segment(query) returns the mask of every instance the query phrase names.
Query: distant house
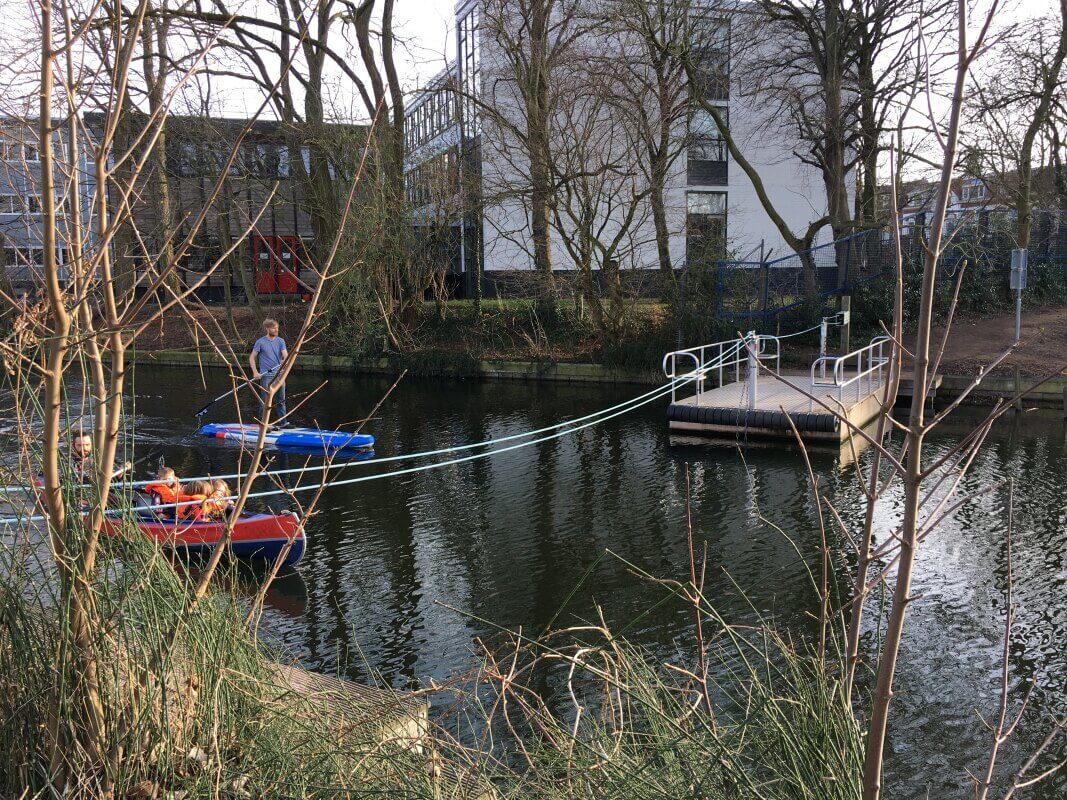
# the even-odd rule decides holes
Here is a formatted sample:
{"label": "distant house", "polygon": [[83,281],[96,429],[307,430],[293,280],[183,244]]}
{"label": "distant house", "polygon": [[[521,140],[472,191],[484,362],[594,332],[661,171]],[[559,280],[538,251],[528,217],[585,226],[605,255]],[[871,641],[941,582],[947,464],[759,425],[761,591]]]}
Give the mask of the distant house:
{"label": "distant house", "polygon": [[[218,299],[228,288],[237,296],[245,292],[242,270],[259,295],[302,295],[312,290],[319,280],[315,267],[316,235],[312,219],[311,154],[303,131],[274,120],[217,119],[187,116],[168,116],[166,123],[166,164],[172,222],[171,231],[161,231],[147,188],[154,175],[146,169],[132,214],[139,235],[135,239],[116,237],[129,251],[115,255],[132,260],[141,271],[156,258],[161,236],[168,235],[175,246],[192,237],[192,245],[180,263],[179,275],[188,286],[203,279],[204,272],[214,270],[197,292],[203,297]],[[330,181],[345,177],[336,165],[349,162],[344,153],[362,147],[367,127],[331,125],[323,133]],[[235,145],[247,127],[232,165],[223,172]],[[102,124],[102,118],[89,114],[90,128]]]}
{"label": "distant house", "polygon": [[[983,219],[997,218],[1002,221],[1015,219],[1015,202],[1010,193],[1017,178],[1013,173],[1001,176],[979,175],[962,175],[953,179],[947,209],[947,224],[951,227],[973,221],[981,215]],[[919,179],[904,182],[898,189],[897,205],[904,227],[912,224],[920,217],[928,217],[934,206],[937,184],[934,180]],[[1034,170],[1032,181],[1032,202],[1035,215],[1049,214],[1060,217],[1067,208],[1067,197],[1060,197],[1056,187],[1056,177],[1052,168],[1042,167]],[[884,185],[878,188],[878,209],[883,218],[888,217],[891,208],[889,187]]]}
{"label": "distant house", "polygon": [[[946,216],[946,232],[953,234],[945,261],[965,259],[1003,268],[1009,261],[1011,249],[1017,246],[1017,214],[1013,193],[1014,173],[1000,176],[959,176],[952,181]],[[1032,224],[1029,246],[1031,262],[1067,263],[1067,195],[1060,190],[1056,174],[1051,168],[1043,167],[1034,170],[1032,186]],[[913,252],[918,254],[917,238],[927,234],[936,198],[937,183],[929,180],[912,180],[899,187],[897,203],[903,237],[915,240]],[[889,186],[881,186],[878,195],[878,205],[882,218],[889,219],[891,207]]]}
{"label": "distant house", "polygon": [[[0,118],[0,265],[8,285],[16,292],[33,292],[40,284],[44,255],[40,187],[41,168],[37,119]],[[83,229],[90,240],[95,234],[90,224],[91,198],[95,190],[95,177],[91,163],[86,156],[86,141],[81,142],[76,164],[70,164],[69,131],[65,127],[54,135],[53,149],[54,155],[55,204],[57,211],[56,258],[60,266],[60,279],[65,280],[69,271],[69,252],[71,200],[76,191],[80,197]]]}

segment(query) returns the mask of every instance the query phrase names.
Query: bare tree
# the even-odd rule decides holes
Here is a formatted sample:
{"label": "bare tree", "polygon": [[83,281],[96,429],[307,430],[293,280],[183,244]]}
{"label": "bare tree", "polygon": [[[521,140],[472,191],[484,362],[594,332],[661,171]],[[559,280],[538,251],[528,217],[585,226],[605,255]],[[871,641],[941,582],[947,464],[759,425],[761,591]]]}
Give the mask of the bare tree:
{"label": "bare tree", "polygon": [[[193,326],[201,324],[186,311],[196,292],[254,227],[257,211],[226,250],[194,282],[181,282],[178,268],[206,223],[252,125],[269,102],[269,95],[251,119],[236,130],[203,205],[179,233],[176,225],[162,232],[171,245],[155,259],[155,269],[138,275],[133,285],[116,280],[111,247],[119,230],[130,227],[133,241],[144,241],[134,213],[139,187],[152,170],[176,89],[194,74],[197,58],[165,80],[158,106],[145,115],[133,140],[119,147],[116,133],[132,92],[139,47],[143,47],[150,0],[144,0],[117,25],[111,9],[96,7],[77,20],[61,2],[62,21],[56,19],[52,0],[37,4],[40,64],[35,92],[38,102],[34,141],[40,166],[38,185],[43,255],[40,287],[46,302],[31,307],[5,294],[2,299],[27,335],[0,342],[5,362],[25,375],[27,391],[43,399],[33,419],[19,416],[20,425],[41,425],[39,436],[24,436],[33,446],[33,474],[42,474],[40,509],[46,517],[47,535],[62,602],[51,610],[62,632],[42,722],[43,772],[50,787],[63,796],[111,796],[128,753],[124,748],[132,728],[139,724],[123,698],[131,682],[171,661],[169,652],[151,653],[152,664],[127,666],[124,691],[102,689],[101,663],[109,659],[111,621],[100,616],[97,574],[103,536],[115,521],[111,500],[128,374],[127,352],[140,335],[166,315],[183,315]],[[93,462],[85,478],[88,486],[70,489],[79,480],[64,463],[61,446],[68,416],[68,380],[82,366],[92,405]],[[337,249],[335,236],[308,306],[308,315],[270,392],[275,392],[311,332]],[[171,635],[172,645],[207,589],[233,529],[232,519]],[[103,117],[87,135],[80,112],[86,99],[81,87],[103,85]],[[79,183],[86,162],[95,180],[86,216],[79,192],[67,193],[69,209],[60,209],[60,183]],[[270,419],[263,419],[248,478],[240,484],[239,511],[262,464],[263,437]],[[240,375],[240,361],[221,326],[205,337]],[[82,44],[103,25],[113,34],[105,38],[106,53],[88,51]],[[342,225],[360,172],[356,169],[342,213]],[[66,265],[61,264],[60,250],[70,255]]]}
{"label": "bare tree", "polygon": [[[643,244],[641,231],[647,221],[651,188],[640,164],[643,143],[639,124],[630,116],[631,104],[617,102],[619,92],[614,73],[614,59],[590,59],[560,88],[561,98],[557,112],[558,134],[554,137],[552,167],[557,189],[553,212],[556,231],[579,276],[579,292],[592,308],[594,322],[604,338],[617,340],[625,311],[621,266],[625,263],[635,266]],[[598,268],[609,302],[605,310],[593,270]]]}
{"label": "bare tree", "polygon": [[[879,661],[867,737],[863,779],[863,800],[875,800],[881,796],[881,781],[885,743],[895,675],[909,606],[913,600],[911,592],[916,555],[922,535],[936,525],[946,501],[924,508],[933,492],[928,480],[945,459],[929,464],[923,462],[923,446],[927,434],[946,415],[944,410],[930,422],[926,418],[926,400],[929,385],[940,358],[933,342],[934,292],[938,261],[944,245],[944,225],[958,153],[960,132],[968,73],[982,48],[998,7],[996,1],[978,23],[978,32],[972,41],[968,34],[973,23],[967,0],[958,0],[956,20],[954,81],[947,120],[930,119],[942,152],[940,175],[925,254],[912,369],[913,392],[901,455],[903,497],[903,518],[895,537],[899,550],[896,557],[896,572],[882,653]],[[970,440],[971,446],[981,442],[984,435],[980,429]]]}
{"label": "bare tree", "polygon": [[555,284],[551,236],[554,181],[553,158],[554,118],[558,108],[558,87],[565,76],[563,71],[574,58],[578,41],[587,28],[586,18],[580,0],[488,0],[482,14],[482,27],[495,53],[482,63],[488,74],[485,101],[480,104],[488,131],[484,134],[489,157],[496,157],[507,172],[504,181],[513,197],[516,190],[528,211],[533,266],[540,279],[539,301],[543,309],[550,312],[554,307]]}
{"label": "bare tree", "polygon": [[[1017,27],[997,43],[989,58],[990,64],[976,74],[969,85],[978,101],[969,109],[965,163],[971,165],[972,176],[982,180],[999,200],[1013,207],[1016,215],[1016,245],[1023,248],[1029,247],[1033,222],[1035,160],[1051,174],[1055,161],[1062,158],[1059,126],[1054,121],[1057,107],[1062,109],[1067,101],[1067,91],[1064,87],[1064,63],[1067,58],[1067,0],[1059,0],[1058,10]],[[1054,199],[1048,195],[1041,200],[1048,202]],[[1051,181],[1045,187],[1056,191]]]}
{"label": "bare tree", "polygon": [[649,190],[649,201],[655,229],[658,261],[665,290],[674,284],[674,270],[669,247],[671,234],[666,197],[669,176],[691,143],[687,125],[691,110],[689,88],[683,63],[674,55],[684,47],[689,27],[689,18],[685,8],[673,0],[612,0],[604,5],[602,23],[607,29],[608,39],[622,58],[615,60],[615,67],[623,67],[613,100],[628,111],[640,146],[634,151],[635,161],[645,172]]}

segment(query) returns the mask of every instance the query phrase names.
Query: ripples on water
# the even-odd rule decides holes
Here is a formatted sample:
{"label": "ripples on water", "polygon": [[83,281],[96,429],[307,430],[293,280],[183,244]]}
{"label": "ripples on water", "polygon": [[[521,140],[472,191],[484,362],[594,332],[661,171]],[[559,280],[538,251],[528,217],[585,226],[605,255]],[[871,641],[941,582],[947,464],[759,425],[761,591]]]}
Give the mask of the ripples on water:
{"label": "ripples on water", "polygon": [[[751,619],[748,603],[792,629],[812,630],[809,576],[790,541],[759,519],[762,513],[814,557],[819,539],[801,456],[784,445],[748,448],[671,443],[660,403],[576,434],[484,460],[327,491],[308,529],[309,547],[299,572],[272,591],[262,628],[311,666],[365,680],[373,672],[400,688],[464,674],[477,663],[477,642],[503,628],[537,632],[554,619],[559,625],[592,618],[601,606],[610,625],[665,657],[690,647],[691,614],[675,602],[647,610],[664,597],[662,589],[633,577],[622,558],[662,578],[688,578],[685,529],[685,464],[691,465],[694,529],[708,549],[707,593],[729,620]],[[896,796],[970,796],[966,770],[982,770],[990,741],[974,710],[992,718],[996,711],[1007,582],[1006,488],[965,507],[921,547],[914,590],[922,598],[912,608],[897,679],[887,784]],[[997,427],[961,490],[970,491],[1013,477],[1016,512],[1012,559],[1017,616],[1010,662],[1014,701],[1028,680],[1038,682],[1035,705],[1044,712],[1064,711],[1067,681],[1067,567],[1067,465],[1064,427],[1059,414],[1035,412]],[[367,430],[376,436],[378,456],[448,447],[537,428],[614,404],[642,389],[408,379],[402,383]],[[142,442],[165,442],[166,461],[184,475],[229,471],[237,462],[233,446],[197,437],[192,412],[224,388],[222,375],[209,375],[211,387],[193,389],[196,373],[141,368],[137,377],[136,420]],[[389,386],[389,380],[334,378],[299,411],[299,420],[331,427],[363,417]],[[812,462],[832,502],[845,519],[862,519],[863,498],[851,469],[832,454],[815,453]],[[979,416],[965,409],[958,421],[928,439],[928,459],[948,450]],[[1009,746],[1002,764],[1015,766],[1041,735],[1033,728]],[[898,517],[900,496],[891,494],[880,507],[881,530]],[[318,385],[311,379],[292,379],[290,396]],[[1064,791],[1063,780],[1033,796],[1055,797]],[[849,543],[834,536],[841,563],[848,560]],[[281,457],[278,466],[299,466],[303,460]],[[868,651],[873,651],[878,633],[867,630]],[[382,470],[369,463],[352,470]]]}

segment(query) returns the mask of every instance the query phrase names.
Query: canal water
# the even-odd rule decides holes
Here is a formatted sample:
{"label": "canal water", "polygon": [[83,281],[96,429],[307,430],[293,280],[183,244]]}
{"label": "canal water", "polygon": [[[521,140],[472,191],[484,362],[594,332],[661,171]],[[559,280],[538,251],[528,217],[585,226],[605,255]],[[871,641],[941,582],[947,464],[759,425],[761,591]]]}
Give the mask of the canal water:
{"label": "canal water", "polygon": [[[663,400],[574,435],[465,464],[327,490],[308,528],[309,547],[298,574],[281,580],[266,611],[262,629],[310,667],[366,681],[377,675],[397,687],[411,688],[464,675],[478,663],[479,640],[491,640],[500,628],[530,632],[595,618],[599,607],[609,625],[662,657],[692,651],[692,613],[677,602],[664,602],[664,588],[633,576],[629,563],[661,578],[687,579],[685,468],[690,470],[693,523],[699,547],[707,546],[707,594],[729,620],[751,621],[754,608],[791,632],[812,632],[813,591],[797,549],[814,560],[820,538],[801,453],[785,445],[679,443],[668,435]],[[1004,486],[965,506],[924,544],[917,563],[915,594],[896,685],[888,771],[894,797],[972,797],[966,772],[983,770],[990,737],[976,714],[992,719],[997,707],[1008,580],[1007,515],[1009,492]],[[1008,417],[994,430],[960,490],[969,493],[1012,477],[1015,509],[1012,561],[1017,616],[1009,664],[1013,703],[1018,703],[1027,684],[1036,682],[1033,723],[1006,750],[1003,767],[1016,767],[1067,701],[1067,434],[1059,412],[1037,411]],[[539,428],[603,408],[645,391],[641,388],[407,378],[368,425],[378,457],[444,448]],[[223,373],[140,367],[134,385],[139,455],[158,452],[182,475],[230,472],[239,459],[234,445],[197,437],[194,410],[227,387]],[[334,427],[366,416],[391,383],[390,379],[299,376],[288,383],[296,423]],[[811,460],[827,495],[845,520],[861,520],[863,500],[848,453],[815,452]],[[929,459],[951,448],[986,411],[966,408],[929,439]],[[900,497],[892,494],[879,512],[883,532],[899,514]],[[830,531],[839,564],[847,561],[848,541]],[[208,420],[232,419],[235,412],[220,402]],[[1063,780],[1029,796],[1063,796]],[[302,457],[280,457],[276,466],[301,466]],[[873,651],[878,631],[870,627],[864,646]],[[368,461],[349,471],[385,471]]]}

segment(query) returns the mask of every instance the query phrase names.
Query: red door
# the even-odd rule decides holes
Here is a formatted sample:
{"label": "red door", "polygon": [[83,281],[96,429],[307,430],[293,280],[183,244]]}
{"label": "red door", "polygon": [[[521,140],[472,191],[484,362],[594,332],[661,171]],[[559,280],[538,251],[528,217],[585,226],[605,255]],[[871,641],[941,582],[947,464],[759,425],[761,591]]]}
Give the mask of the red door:
{"label": "red door", "polygon": [[275,251],[278,256],[277,283],[277,292],[291,294],[299,293],[300,289],[297,277],[300,269],[298,244],[296,236],[277,236]]}
{"label": "red door", "polygon": [[296,294],[300,292],[300,285],[297,277],[300,270],[300,243],[296,236],[287,235],[275,236],[252,235],[252,254],[256,291],[261,294]]}
{"label": "red door", "polygon": [[256,291],[261,294],[273,294],[278,292],[277,269],[277,256],[272,237],[265,237],[253,233],[252,240],[252,246],[253,266]]}

